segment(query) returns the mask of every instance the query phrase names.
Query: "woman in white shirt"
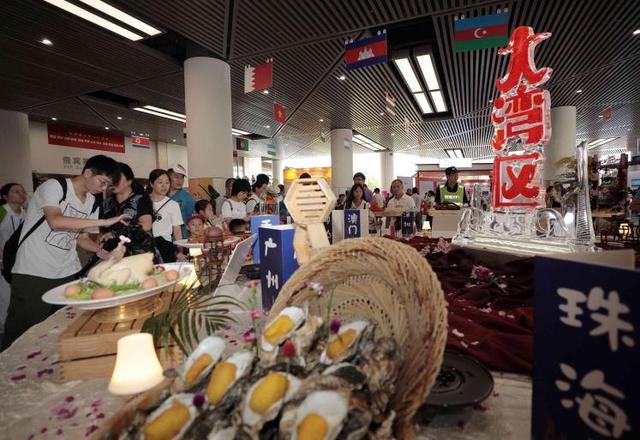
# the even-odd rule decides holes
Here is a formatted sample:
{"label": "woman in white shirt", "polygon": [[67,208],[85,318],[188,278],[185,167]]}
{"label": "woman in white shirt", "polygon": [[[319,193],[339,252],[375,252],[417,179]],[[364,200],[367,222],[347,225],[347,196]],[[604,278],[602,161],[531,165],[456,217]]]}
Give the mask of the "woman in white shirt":
{"label": "woman in white shirt", "polygon": [[351,189],[347,197],[345,204],[344,209],[351,209],[368,210],[368,222],[369,232],[375,233],[375,218],[374,214],[370,210],[370,205],[364,198],[364,189],[363,185],[359,184],[354,184]]}
{"label": "woman in white shirt", "polygon": [[245,203],[247,197],[251,190],[251,184],[246,180],[242,179],[238,179],[234,181],[232,188],[231,195],[227,200],[223,201],[221,209],[223,219],[227,224],[234,219],[241,219],[245,221],[248,221],[247,209]]}
{"label": "woman in white shirt", "polygon": [[157,169],[150,172],[149,181],[150,197],[153,203],[153,222],[152,229],[154,240],[156,247],[160,254],[163,263],[175,262],[176,260],[183,261],[187,258],[181,250],[176,253],[176,246],[173,244],[172,235],[174,240],[181,240],[182,236],[181,227],[183,223],[181,212],[178,203],[168,198],[167,196],[170,186],[170,179],[167,171],[161,169]]}
{"label": "woman in white shirt", "polygon": [[[22,185],[15,183],[9,183],[0,188],[0,261],[2,258],[2,252],[5,244],[11,236],[24,220],[25,216],[25,210],[23,207],[27,199],[27,195]],[[10,285],[6,281],[3,276],[0,276],[0,332],[4,332],[4,326],[10,301]]]}
{"label": "woman in white shirt", "polygon": [[269,177],[264,174],[258,174],[256,177],[256,182],[251,186],[252,192],[249,198],[246,203],[246,213],[249,215],[260,214],[260,205],[264,203],[265,196],[269,182]]}

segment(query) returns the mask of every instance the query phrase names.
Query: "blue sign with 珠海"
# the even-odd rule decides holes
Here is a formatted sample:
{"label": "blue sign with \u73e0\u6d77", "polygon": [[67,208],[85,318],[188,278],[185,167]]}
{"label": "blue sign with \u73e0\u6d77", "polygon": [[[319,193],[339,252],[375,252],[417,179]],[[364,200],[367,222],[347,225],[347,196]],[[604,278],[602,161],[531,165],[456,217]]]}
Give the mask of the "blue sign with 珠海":
{"label": "blue sign with \u73e0\u6d77", "polygon": [[361,237],[361,211],[358,209],[344,209],[344,239],[357,238]]}
{"label": "blue sign with \u73e0\u6d77", "polygon": [[[275,215],[258,215],[256,216],[251,216],[250,218],[251,234],[258,234],[260,226],[264,226],[279,225],[279,216]],[[257,240],[253,247],[253,260],[254,264],[260,264],[260,252],[258,251],[259,247],[258,241]]]}
{"label": "blue sign with \u73e0\u6d77", "polygon": [[262,305],[264,310],[269,310],[273,304],[282,286],[298,267],[293,246],[293,240],[295,229],[294,225],[277,225],[273,226],[263,226],[259,227],[258,240],[260,256]]}
{"label": "blue sign with \u73e0\u6d77", "polygon": [[541,440],[566,439],[640,439],[640,332],[640,272],[539,257],[535,263],[535,310],[532,438]]}

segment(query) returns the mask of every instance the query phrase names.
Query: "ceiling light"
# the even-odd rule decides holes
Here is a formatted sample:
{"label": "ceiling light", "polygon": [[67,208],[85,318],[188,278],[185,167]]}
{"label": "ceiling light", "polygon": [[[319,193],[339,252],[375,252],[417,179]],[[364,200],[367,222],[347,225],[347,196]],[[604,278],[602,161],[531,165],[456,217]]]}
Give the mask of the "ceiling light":
{"label": "ceiling light", "polygon": [[434,103],[436,110],[436,112],[445,112],[447,109],[442,93],[439,89],[438,91],[434,91],[430,92],[431,97]]}
{"label": "ceiling light", "polygon": [[440,88],[433,64],[432,59],[430,53],[425,55],[421,55],[416,57],[426,83],[429,90],[436,90]]}
{"label": "ceiling light", "polygon": [[636,36],[636,35],[640,35],[640,29],[637,29],[633,31],[633,35]]}
{"label": "ceiling light", "polygon": [[587,148],[590,149],[603,145],[617,139],[617,138],[613,137],[615,138],[605,138],[597,139],[592,141],[587,144]]}
{"label": "ceiling light", "polygon": [[422,91],[422,89],[408,58],[400,58],[398,59],[394,59],[394,63],[395,63],[410,91],[414,93]]}
{"label": "ceiling light", "polygon": [[446,149],[444,150],[448,156],[449,157],[455,159],[457,158],[460,159],[464,158],[464,155],[462,149],[457,148],[459,149]]}
{"label": "ceiling light", "polygon": [[121,116],[117,116],[118,121],[119,120],[122,120],[124,118]]}
{"label": "ceiling light", "polygon": [[264,128],[269,129],[272,127],[269,125],[265,125]]}
{"label": "ceiling light", "polygon": [[324,119],[319,119],[319,122],[324,122]]}
{"label": "ceiling light", "polygon": [[175,144],[176,140],[177,139],[172,139],[172,143],[173,141]]}
{"label": "ceiling light", "polygon": [[237,135],[242,135],[247,136],[245,135],[250,135],[251,133],[241,130],[233,128],[232,129],[232,134]]}
{"label": "ceiling light", "polygon": [[583,92],[583,90],[582,89],[578,89],[577,91],[576,89],[576,94],[579,94]]}
{"label": "ceiling light", "polygon": [[341,75],[337,78],[342,81],[346,80],[346,76],[345,75]]}
{"label": "ceiling light", "polygon": [[603,115],[599,114],[601,115],[598,115],[598,118],[603,118]]}
{"label": "ceiling light", "polygon": [[267,89],[265,90],[263,90],[263,94],[269,94],[269,90]]}
{"label": "ceiling light", "polygon": [[372,151],[384,151],[385,147],[373,141],[365,136],[358,133],[353,133],[353,142]]}
{"label": "ceiling light", "polygon": [[166,114],[184,119],[186,119],[186,115],[181,113],[175,112],[162,108],[150,105],[144,105],[143,107],[147,109]]}
{"label": "ceiling light", "polygon": [[57,119],[57,117],[52,117],[51,120],[56,121]]}
{"label": "ceiling light", "polygon": [[395,136],[395,133],[391,133],[391,136]]}
{"label": "ceiling light", "polygon": [[168,114],[161,112],[154,111],[146,108],[138,107],[134,107],[133,110],[141,112],[150,114],[168,119],[169,119],[181,122],[186,122],[186,117],[180,117],[172,116]]}
{"label": "ceiling light", "polygon": [[60,8],[68,12],[113,32],[135,42],[144,38],[140,35],[126,29],[93,13],[65,0],[43,0],[52,5]]}
{"label": "ceiling light", "polygon": [[382,112],[380,112],[379,115],[382,116],[385,114]]}
{"label": "ceiling light", "polygon": [[141,31],[150,36],[161,34],[161,31],[126,13],[101,0],[79,0],[83,3],[128,25]]}
{"label": "ceiling light", "polygon": [[53,44],[53,42],[47,38],[42,38],[44,39],[40,40],[41,43],[48,46],[52,46]]}
{"label": "ceiling light", "polygon": [[105,130],[109,130],[111,128],[107,126],[104,127]]}
{"label": "ceiling light", "polygon": [[425,94],[423,93],[415,93],[413,95],[421,110],[423,114],[428,114],[433,113],[433,110],[427,99]]}

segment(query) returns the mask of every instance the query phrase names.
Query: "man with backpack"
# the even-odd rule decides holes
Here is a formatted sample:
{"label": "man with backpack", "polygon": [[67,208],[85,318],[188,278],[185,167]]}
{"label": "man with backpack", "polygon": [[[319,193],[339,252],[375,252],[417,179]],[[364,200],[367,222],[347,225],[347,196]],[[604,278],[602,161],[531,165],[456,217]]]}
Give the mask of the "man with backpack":
{"label": "man with backpack", "polygon": [[[11,278],[11,297],[2,345],[3,350],[29,328],[47,318],[53,308],[41,300],[41,296],[50,289],[73,280],[81,268],[76,248],[77,245],[91,252],[99,252],[99,246],[88,234],[99,232],[98,227],[106,227],[128,219],[126,215],[100,220],[94,195],[103,192],[110,186],[118,182],[121,175],[116,161],[103,155],[98,155],[88,159],[81,175],[68,179],[49,179],[37,188],[27,210],[26,218],[22,226],[6,244],[3,257],[3,273]],[[7,261],[15,260],[12,268],[7,267]],[[15,255],[7,255],[13,251]]]}

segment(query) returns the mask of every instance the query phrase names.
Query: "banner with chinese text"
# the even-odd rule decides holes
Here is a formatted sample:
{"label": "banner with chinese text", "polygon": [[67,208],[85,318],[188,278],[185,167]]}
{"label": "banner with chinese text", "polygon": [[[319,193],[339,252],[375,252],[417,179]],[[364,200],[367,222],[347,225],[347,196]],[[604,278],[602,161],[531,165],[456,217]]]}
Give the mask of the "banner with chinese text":
{"label": "banner with chinese text", "polygon": [[534,362],[532,438],[549,440],[558,439],[640,439],[640,351],[638,351],[640,314],[640,296],[638,292],[640,273],[633,271],[540,257],[535,262],[535,298]]}
{"label": "banner with chinese text", "polygon": [[101,131],[82,128],[77,128],[48,124],[48,143],[52,145],[57,145],[80,148],[84,148],[112,152],[125,153],[125,143],[123,135],[112,134]]}

